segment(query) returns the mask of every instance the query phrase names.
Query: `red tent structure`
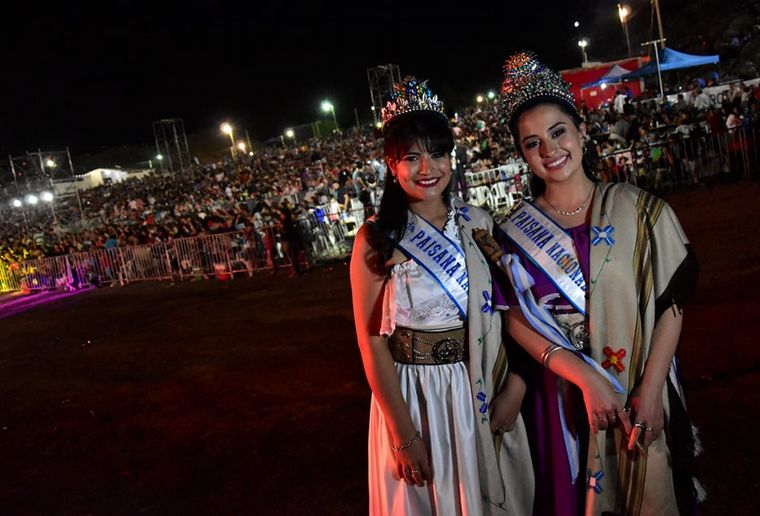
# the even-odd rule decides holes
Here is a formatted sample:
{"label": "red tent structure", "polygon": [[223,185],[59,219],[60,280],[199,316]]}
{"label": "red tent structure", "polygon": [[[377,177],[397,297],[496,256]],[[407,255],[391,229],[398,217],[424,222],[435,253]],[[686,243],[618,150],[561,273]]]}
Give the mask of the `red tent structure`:
{"label": "red tent structure", "polygon": [[[639,69],[648,62],[648,58],[637,57],[633,58],[603,63],[590,63],[586,66],[579,68],[559,71],[564,80],[570,83],[572,92],[578,105],[585,105],[590,108],[596,108],[607,102],[611,102],[615,95],[616,87],[609,81],[604,82],[591,86],[590,85],[599,81],[609,73],[616,73],[621,69],[631,72]],[[640,95],[643,90],[642,81],[636,80],[626,81],[625,85],[635,97]]]}

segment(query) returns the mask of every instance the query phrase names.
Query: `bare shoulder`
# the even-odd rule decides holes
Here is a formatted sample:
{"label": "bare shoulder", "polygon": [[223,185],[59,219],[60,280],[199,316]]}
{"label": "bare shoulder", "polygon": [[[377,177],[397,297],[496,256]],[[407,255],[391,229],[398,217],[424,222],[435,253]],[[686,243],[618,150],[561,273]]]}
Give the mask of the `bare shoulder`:
{"label": "bare shoulder", "polygon": [[370,234],[371,228],[369,224],[365,222],[357,232],[354,241],[351,256],[351,269],[350,269],[352,280],[359,276],[369,277],[376,276],[382,277],[382,273],[379,269],[379,260],[378,251],[374,249],[370,243]]}

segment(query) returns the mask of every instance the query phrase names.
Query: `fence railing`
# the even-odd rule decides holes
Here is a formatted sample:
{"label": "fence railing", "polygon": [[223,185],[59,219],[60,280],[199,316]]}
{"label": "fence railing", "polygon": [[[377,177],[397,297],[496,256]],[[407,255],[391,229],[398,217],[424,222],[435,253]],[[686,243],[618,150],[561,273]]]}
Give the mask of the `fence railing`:
{"label": "fence railing", "polygon": [[727,179],[751,179],[760,166],[760,156],[758,127],[752,125],[717,133],[694,132],[684,136],[673,134],[659,141],[634,143],[630,147],[617,150],[601,156],[598,171],[602,180],[613,182],[627,181],[656,193],[668,192],[681,185],[694,184]]}
{"label": "fence railing", "polygon": [[279,226],[266,226],[246,232],[227,233],[175,239],[170,243],[166,243],[108,248],[52,257],[29,259],[0,268],[0,292],[31,291],[50,289],[77,289],[83,286],[96,286],[118,283],[122,285],[140,281],[181,280],[195,277],[231,279],[237,274],[252,275],[256,272],[274,270],[278,268],[292,268],[297,260],[297,268],[308,267],[308,257],[298,251],[298,245],[283,239]]}

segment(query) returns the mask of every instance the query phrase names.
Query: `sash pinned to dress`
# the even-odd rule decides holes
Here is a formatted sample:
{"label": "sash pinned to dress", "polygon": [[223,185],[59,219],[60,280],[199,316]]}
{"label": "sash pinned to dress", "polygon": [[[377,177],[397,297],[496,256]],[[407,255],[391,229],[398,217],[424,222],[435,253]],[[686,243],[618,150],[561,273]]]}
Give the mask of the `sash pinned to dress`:
{"label": "sash pinned to dress", "polygon": [[405,232],[403,237],[397,246],[406,256],[412,259],[424,270],[434,278],[454,304],[463,320],[467,321],[468,277],[464,251],[461,247],[428,221],[410,211]]}

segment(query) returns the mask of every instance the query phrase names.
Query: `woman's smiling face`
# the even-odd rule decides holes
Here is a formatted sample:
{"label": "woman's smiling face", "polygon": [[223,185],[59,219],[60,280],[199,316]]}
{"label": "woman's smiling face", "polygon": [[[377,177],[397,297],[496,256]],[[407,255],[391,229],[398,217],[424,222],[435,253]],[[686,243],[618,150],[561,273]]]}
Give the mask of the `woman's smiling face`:
{"label": "woman's smiling face", "polygon": [[411,202],[439,199],[449,183],[451,176],[451,162],[450,157],[446,152],[435,151],[429,152],[422,149],[419,143],[413,143],[408,150],[401,155],[399,159],[391,164],[391,168],[400,185]]}
{"label": "woman's smiling face", "polygon": [[539,104],[520,114],[517,125],[519,140],[518,144],[526,161],[533,173],[547,183],[562,182],[579,172],[582,173],[583,142],[585,127],[577,128],[573,119],[554,104]]}

